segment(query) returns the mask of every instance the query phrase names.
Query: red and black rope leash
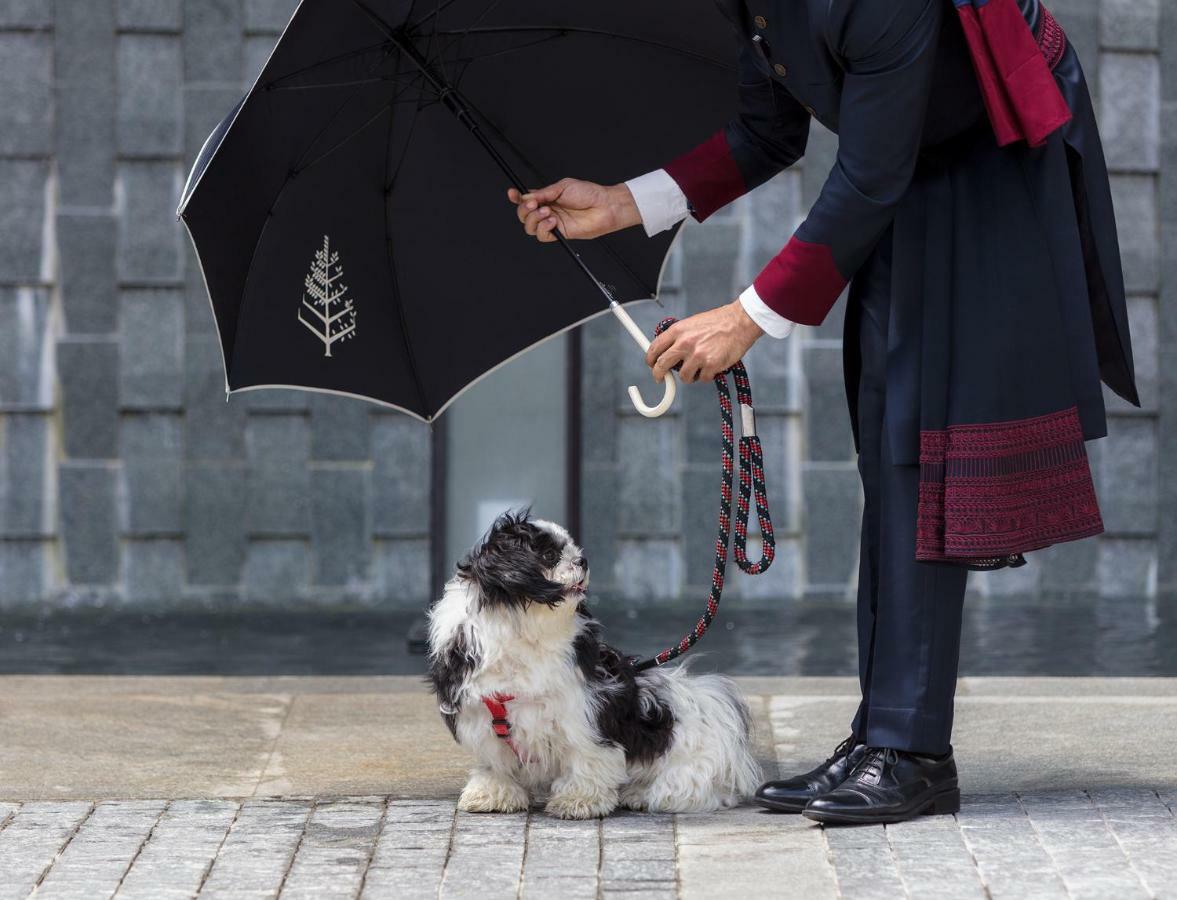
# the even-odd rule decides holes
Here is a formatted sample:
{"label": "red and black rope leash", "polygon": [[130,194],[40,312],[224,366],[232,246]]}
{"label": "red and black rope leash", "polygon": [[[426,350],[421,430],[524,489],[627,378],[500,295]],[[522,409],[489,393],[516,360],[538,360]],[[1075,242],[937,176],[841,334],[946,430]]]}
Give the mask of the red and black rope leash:
{"label": "red and black rope leash", "polygon": [[[715,559],[710,592],[704,614],[695,626],[677,645],[634,665],[638,671],[665,664],[686,652],[704,635],[716,616],[723,591],[732,526],[732,503],[734,472],[734,426],[732,402],[726,375],[732,375],[740,408],[742,429],[739,444],[740,467],[739,494],[736,505],[734,555],[740,569],[751,576],[766,572],[775,557],[775,540],[767,501],[761,442],[756,434],[750,384],[744,364],[740,361],[714,378],[722,417],[722,469],[721,498]],[[763,544],[761,558],[754,564],[747,559],[747,531],[751,500],[753,495]],[[657,336],[676,322],[675,318],[665,318],[654,329]]]}

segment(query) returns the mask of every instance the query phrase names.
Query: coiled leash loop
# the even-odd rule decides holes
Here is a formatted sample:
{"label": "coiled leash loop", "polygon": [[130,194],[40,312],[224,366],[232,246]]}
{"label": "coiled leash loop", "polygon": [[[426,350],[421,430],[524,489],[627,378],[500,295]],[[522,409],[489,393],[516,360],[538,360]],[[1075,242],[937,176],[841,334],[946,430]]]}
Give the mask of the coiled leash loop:
{"label": "coiled leash loop", "polygon": [[[706,632],[717,614],[724,584],[731,531],[731,506],[734,475],[734,427],[732,401],[726,377],[729,372],[733,376],[741,415],[741,435],[739,439],[740,474],[735,527],[735,559],[741,570],[750,575],[761,575],[770,567],[775,555],[775,541],[767,499],[761,442],[756,432],[750,384],[743,361],[739,361],[714,379],[722,418],[722,467],[721,498],[715,559],[711,587],[705,612],[692,631],[675,646],[634,665],[638,671],[662,665],[688,651]],[[747,531],[751,498],[753,494],[763,544],[761,558],[754,564],[747,559]],[[674,317],[662,319],[654,331],[658,336],[676,322]]]}

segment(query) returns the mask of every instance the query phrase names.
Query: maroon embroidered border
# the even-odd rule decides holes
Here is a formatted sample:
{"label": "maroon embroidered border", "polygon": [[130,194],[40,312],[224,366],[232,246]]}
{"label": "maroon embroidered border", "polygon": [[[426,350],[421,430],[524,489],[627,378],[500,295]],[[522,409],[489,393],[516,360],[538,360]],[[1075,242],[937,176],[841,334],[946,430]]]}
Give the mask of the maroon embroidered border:
{"label": "maroon embroidered border", "polygon": [[1061,60],[1067,46],[1065,33],[1061,27],[1049,11],[1043,5],[1042,10],[1042,20],[1037,41],[1049,67],[1052,71]]}
{"label": "maroon embroidered border", "polygon": [[1036,418],[995,424],[951,426],[943,431],[922,431],[916,557],[922,561],[989,564],[994,560],[1101,533],[1103,526],[1076,408]]}

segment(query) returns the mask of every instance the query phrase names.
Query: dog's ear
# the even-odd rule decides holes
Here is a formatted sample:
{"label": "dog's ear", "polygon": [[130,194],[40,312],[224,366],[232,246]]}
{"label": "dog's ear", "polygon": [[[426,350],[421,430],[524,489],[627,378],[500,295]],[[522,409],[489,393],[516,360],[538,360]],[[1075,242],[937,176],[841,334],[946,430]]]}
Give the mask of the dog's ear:
{"label": "dog's ear", "polygon": [[498,606],[524,608],[530,601],[553,606],[562,599],[564,589],[562,585],[547,578],[542,560],[526,549],[514,554],[499,552],[492,548],[483,547],[464,561],[458,568],[476,584],[481,604],[485,606]]}
{"label": "dog's ear", "polygon": [[450,640],[430,652],[427,678],[437,698],[443,719],[456,741],[456,721],[464,690],[473,672],[479,665],[478,654],[470,644],[463,630],[456,630]]}
{"label": "dog's ear", "polygon": [[516,515],[508,513],[497,520],[484,541],[459,563],[458,570],[476,586],[481,605],[524,608],[531,602],[553,605],[563,598],[564,586],[549,579],[545,571],[559,561],[559,548],[553,544],[552,537],[527,520],[526,514]]}

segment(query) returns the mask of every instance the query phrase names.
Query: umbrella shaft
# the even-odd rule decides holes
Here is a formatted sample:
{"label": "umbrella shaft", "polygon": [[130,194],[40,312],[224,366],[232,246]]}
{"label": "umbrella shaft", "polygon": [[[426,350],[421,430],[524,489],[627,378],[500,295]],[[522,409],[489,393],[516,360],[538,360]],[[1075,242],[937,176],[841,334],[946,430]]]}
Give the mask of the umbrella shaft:
{"label": "umbrella shaft", "polygon": [[[421,72],[423,76],[437,92],[440,100],[468,129],[495,162],[511,183],[521,193],[527,193],[528,189],[498,149],[481,128],[472,109],[442,75],[435,71],[408,38],[403,33],[391,30],[386,32],[389,39]],[[552,232],[561,246],[611,304],[616,302],[610,288],[598,279],[561,232],[557,229]]]}

